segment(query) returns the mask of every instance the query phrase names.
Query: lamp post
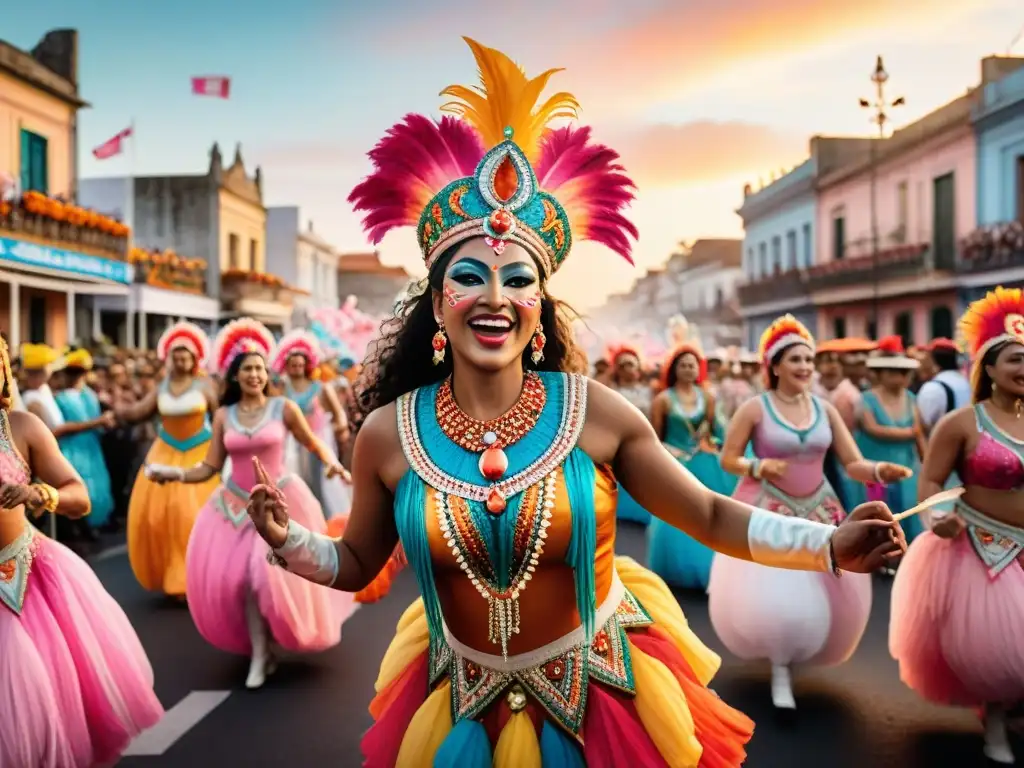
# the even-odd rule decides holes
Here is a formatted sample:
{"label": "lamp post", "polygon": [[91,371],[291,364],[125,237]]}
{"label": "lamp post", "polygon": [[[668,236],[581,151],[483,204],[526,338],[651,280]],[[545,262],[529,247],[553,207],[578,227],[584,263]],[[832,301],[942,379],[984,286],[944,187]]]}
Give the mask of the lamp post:
{"label": "lamp post", "polygon": [[[873,293],[872,318],[875,335],[879,334],[879,260],[880,242],[877,211],[877,140],[872,140],[870,146],[870,201]],[[876,60],[876,67],[870,78],[875,87],[875,97],[873,101],[862,98],[859,101],[861,108],[874,110],[870,121],[878,126],[878,139],[885,139],[886,125],[889,119],[888,109],[905,105],[905,99],[901,96],[889,102],[885,95],[885,86],[889,78],[880,54]]]}

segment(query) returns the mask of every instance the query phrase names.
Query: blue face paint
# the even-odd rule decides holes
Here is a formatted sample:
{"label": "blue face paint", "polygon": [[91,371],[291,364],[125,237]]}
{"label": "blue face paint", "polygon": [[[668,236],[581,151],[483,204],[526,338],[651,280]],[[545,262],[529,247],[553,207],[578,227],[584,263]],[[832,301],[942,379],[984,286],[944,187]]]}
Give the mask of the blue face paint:
{"label": "blue face paint", "polygon": [[535,269],[531,263],[524,261],[517,261],[502,266],[490,265],[473,258],[464,258],[451,266],[446,277],[443,293],[449,306],[454,309],[462,308],[470,305],[494,286],[494,280],[498,281],[502,295],[516,305],[526,308],[535,308],[539,299],[539,279]]}

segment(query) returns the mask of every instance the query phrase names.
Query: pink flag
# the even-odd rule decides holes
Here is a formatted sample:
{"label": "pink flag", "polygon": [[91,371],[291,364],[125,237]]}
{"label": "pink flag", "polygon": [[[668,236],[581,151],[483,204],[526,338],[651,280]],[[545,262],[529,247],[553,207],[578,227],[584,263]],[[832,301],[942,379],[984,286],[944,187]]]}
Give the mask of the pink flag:
{"label": "pink flag", "polygon": [[192,77],[192,95],[215,97],[228,100],[230,91],[230,78],[225,76],[202,76],[202,77]]}
{"label": "pink flag", "polygon": [[94,157],[99,160],[104,160],[117,155],[123,151],[123,142],[133,134],[133,129],[130,127],[123,130],[107,141],[92,150]]}

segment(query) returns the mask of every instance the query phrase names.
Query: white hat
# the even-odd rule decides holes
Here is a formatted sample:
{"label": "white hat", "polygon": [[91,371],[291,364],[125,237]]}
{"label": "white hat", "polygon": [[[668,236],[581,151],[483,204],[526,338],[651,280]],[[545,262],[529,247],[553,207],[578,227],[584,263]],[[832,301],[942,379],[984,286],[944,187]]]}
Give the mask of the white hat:
{"label": "white hat", "polygon": [[899,370],[908,371],[918,369],[920,365],[919,361],[906,355],[902,340],[899,336],[888,336],[879,341],[876,353],[871,355],[867,360],[867,368],[879,370]]}

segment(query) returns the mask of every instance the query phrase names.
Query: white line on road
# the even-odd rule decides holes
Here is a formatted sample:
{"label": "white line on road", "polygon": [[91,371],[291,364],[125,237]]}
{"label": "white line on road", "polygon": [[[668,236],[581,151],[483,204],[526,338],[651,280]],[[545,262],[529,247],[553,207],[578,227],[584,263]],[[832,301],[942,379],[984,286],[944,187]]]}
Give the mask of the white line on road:
{"label": "white line on road", "polygon": [[127,553],[127,544],[122,544],[104,550],[98,554],[89,559],[93,562],[101,562]]}
{"label": "white line on road", "polygon": [[192,728],[230,696],[231,691],[193,691],[165,714],[161,721],[135,738],[124,753],[124,756],[161,756]]}

